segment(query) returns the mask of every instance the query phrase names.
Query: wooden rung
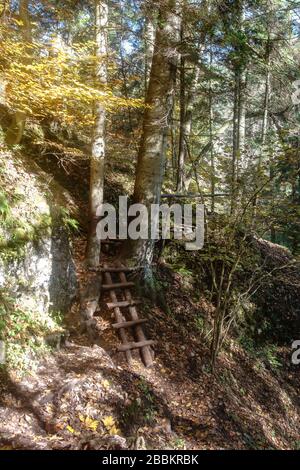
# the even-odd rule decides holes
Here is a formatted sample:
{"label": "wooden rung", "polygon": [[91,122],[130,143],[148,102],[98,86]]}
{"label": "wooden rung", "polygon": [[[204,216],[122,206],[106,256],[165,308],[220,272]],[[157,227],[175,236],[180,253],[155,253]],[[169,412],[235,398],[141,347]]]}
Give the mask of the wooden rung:
{"label": "wooden rung", "polygon": [[[89,271],[93,272],[108,273],[130,273],[144,269],[144,266],[123,267],[103,267],[100,265],[96,267],[89,268]],[[156,263],[152,263],[152,266],[156,266],[158,264]]]}
{"label": "wooden rung", "polygon": [[137,349],[142,348],[146,346],[151,346],[155,344],[155,341],[151,340],[145,340],[147,341],[135,342],[134,342],[122,345],[118,347],[118,351],[123,352],[134,349]]}
{"label": "wooden rung", "polygon": [[127,328],[137,325],[146,323],[149,320],[145,319],[140,319],[136,320],[130,321],[118,323],[113,324],[112,326],[114,329]]}
{"label": "wooden rung", "polygon": [[130,287],[134,287],[135,285],[135,283],[133,282],[124,282],[120,283],[106,284],[102,285],[102,289],[105,290],[122,289],[124,289]]}
{"label": "wooden rung", "polygon": [[106,273],[106,272],[111,273],[130,273],[138,270],[142,268],[138,267],[110,267],[104,268],[98,267],[100,268],[93,268],[99,272]]}
{"label": "wooden rung", "polygon": [[124,240],[114,239],[107,239],[105,240],[101,240],[101,243],[104,244],[109,244],[122,243],[123,241]]}
{"label": "wooden rung", "polygon": [[139,300],[133,300],[131,301],[123,301],[112,303],[107,303],[107,307],[110,309],[119,308],[123,308],[127,307],[134,306],[141,304],[141,301]]}

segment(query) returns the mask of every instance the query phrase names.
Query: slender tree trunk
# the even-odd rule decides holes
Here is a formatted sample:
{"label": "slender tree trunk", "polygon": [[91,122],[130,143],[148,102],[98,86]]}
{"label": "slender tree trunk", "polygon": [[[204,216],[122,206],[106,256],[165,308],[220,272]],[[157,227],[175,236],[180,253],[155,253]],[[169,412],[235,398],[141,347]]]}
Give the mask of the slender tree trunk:
{"label": "slender tree trunk", "polygon": [[[256,190],[259,186],[259,182],[261,178],[262,169],[264,153],[266,144],[267,136],[269,121],[269,106],[271,86],[270,58],[271,54],[271,45],[270,40],[268,40],[266,48],[265,58],[266,64],[265,88],[264,93],[263,116],[262,122],[261,139],[261,148],[259,156],[257,171],[256,184],[255,182]],[[257,195],[253,202],[254,209],[253,214],[253,221],[255,224],[255,217],[257,213]],[[271,226],[271,237],[273,242],[275,238],[273,229]],[[273,192],[272,186],[273,184],[271,181],[271,191]],[[272,180],[271,169],[270,171],[270,177]],[[270,163],[270,169],[271,167],[271,161]]]}
{"label": "slender tree trunk", "polygon": [[[129,99],[128,84],[127,76],[123,51],[123,47],[122,42],[123,44],[123,39],[121,36],[120,43],[120,52],[121,66],[121,70],[123,81],[123,85],[124,95],[127,100]],[[130,107],[128,107],[127,110],[128,121],[128,125],[125,128],[129,130],[129,132],[133,132],[133,127],[131,111]]]}
{"label": "slender tree trunk", "polygon": [[[94,267],[99,265],[101,242],[97,237],[96,231],[97,223],[98,211],[103,202],[104,184],[105,146],[105,129],[106,113],[105,108],[101,103],[96,103],[95,108],[95,122],[92,143],[92,151],[90,163],[90,191],[89,214],[89,229],[87,249],[87,262],[89,266]],[[107,84],[107,69],[105,59],[107,56],[107,35],[108,13],[108,6],[104,1],[95,0],[96,49],[96,55],[98,59],[96,73],[96,82],[101,88]]]}
{"label": "slender tree trunk", "polygon": [[247,75],[246,71],[238,69],[235,74],[234,106],[233,119],[233,145],[231,179],[231,192],[232,196],[231,203],[231,214],[235,212],[237,197],[238,199],[238,182],[240,170],[245,150],[246,128],[246,97]]}
{"label": "slender tree trunk", "polygon": [[[246,100],[247,78],[247,71],[243,70],[240,75],[239,96],[239,156],[241,159],[241,164],[243,163],[242,158],[245,152],[246,134]],[[237,170],[239,171],[239,166]]]}
{"label": "slender tree trunk", "polygon": [[239,153],[239,128],[240,124],[239,117],[239,107],[240,85],[240,73],[238,69],[235,72],[234,98],[233,119],[233,147],[232,151],[231,172],[231,214],[233,214],[235,210],[237,194],[237,168]]}
{"label": "slender tree trunk", "polygon": [[270,91],[270,70],[268,65],[268,71],[267,69],[265,88],[264,107],[264,111],[262,127],[262,145],[264,146],[266,143],[266,139],[268,128],[269,105]]}
{"label": "slender tree trunk", "polygon": [[[235,64],[234,81],[234,96],[233,119],[233,145],[231,171],[231,206],[230,211],[233,216],[236,209],[236,204],[238,197],[238,184],[240,161],[245,148],[246,103],[246,92],[247,74],[242,50],[238,47],[236,51],[238,58],[238,63]],[[242,30],[242,26],[245,15],[245,11],[244,0],[238,0],[236,5],[237,11],[237,28]]]}
{"label": "slender tree trunk", "polygon": [[193,160],[193,164],[191,169],[187,172],[186,177],[186,181],[191,180],[195,171],[195,166],[199,164],[202,159],[210,152],[214,144],[214,139],[216,139],[225,132],[232,123],[232,118],[230,118],[217,130],[213,133],[213,138],[209,138],[208,142],[207,142],[201,150],[197,157]]}
{"label": "slender tree trunk", "polygon": [[[185,164],[189,156],[189,140],[192,129],[192,122],[194,107],[196,99],[197,86],[199,81],[200,71],[198,64],[196,64],[194,68],[190,85],[187,87],[187,67],[186,36],[187,26],[188,4],[187,0],[183,0],[182,5],[182,18],[180,36],[181,48],[182,50],[180,58],[180,97],[179,101],[180,107],[180,115],[179,138],[178,152],[177,183],[176,190],[179,194],[183,191],[187,191],[190,180],[186,177]],[[204,31],[200,34],[199,43],[199,56],[200,56],[201,47],[204,43],[206,32]]]}
{"label": "slender tree trunk", "polygon": [[210,152],[210,156],[211,178],[211,212],[214,213],[215,209],[215,166],[214,149],[213,138],[214,140],[213,131],[213,115],[212,96],[212,92],[210,88],[209,99],[209,136],[211,144]]}
{"label": "slender tree trunk", "polygon": [[[177,192],[183,191],[187,191],[189,184],[190,180],[190,176],[186,173],[184,164],[188,159],[188,145],[192,131],[193,117],[197,94],[197,86],[199,82],[200,74],[200,68],[196,65],[194,72],[192,83],[188,92],[185,91],[184,116],[182,116],[183,122],[182,128],[180,129],[182,133],[182,150],[180,145],[179,147],[183,153],[179,157],[179,161],[178,168],[181,167],[180,172],[182,179],[181,189],[178,188]],[[179,139],[181,142],[181,137]]]}
{"label": "slender tree trunk", "polygon": [[153,20],[149,18],[146,19],[145,28],[145,94],[146,94],[148,87],[151,68],[154,50],[155,36],[155,26]]}
{"label": "slender tree trunk", "polygon": [[[124,95],[127,100],[129,99],[128,82],[126,67],[126,61],[125,61],[123,44],[124,38],[124,32],[125,30],[123,22],[123,17],[125,17],[124,5],[123,7],[122,3],[120,7],[121,11],[120,24],[121,28],[120,43],[119,51],[121,63],[121,70],[123,81],[123,87]],[[124,128],[130,132],[130,134],[133,130],[133,126],[131,109],[129,106],[127,109],[128,123],[124,125]]]}
{"label": "slender tree trunk", "polygon": [[[262,131],[262,147],[266,146],[266,140],[268,128],[269,108],[269,104],[271,88],[270,63],[270,58],[268,54],[267,67],[266,79],[265,88],[264,112]],[[276,184],[274,180],[274,166],[271,153],[269,153],[269,174],[271,183],[271,195],[272,213],[274,216],[275,210],[275,206]],[[276,244],[276,230],[274,224],[271,224],[270,231],[271,241]]]}
{"label": "slender tree trunk", "polygon": [[196,67],[195,65],[193,78],[191,86],[187,94],[186,106],[185,121],[185,136],[187,140],[189,138],[192,131],[192,121],[194,109],[196,103],[197,93],[197,87],[199,83],[200,75],[200,69],[197,65]]}
{"label": "slender tree trunk", "polygon": [[[160,203],[161,191],[164,173],[167,141],[174,100],[176,75],[176,70],[178,59],[177,46],[179,42],[180,30],[180,12],[178,2],[174,0],[168,0],[161,3],[160,6],[153,59],[146,101],[147,107],[144,114],[143,128],[136,173],[134,196],[134,201],[145,205],[150,213],[151,204]],[[149,236],[148,240],[129,241],[126,248],[126,256],[132,258],[139,264],[144,265],[151,264],[153,256],[154,243]]]}
{"label": "slender tree trunk", "polygon": [[[170,128],[171,134],[171,141],[172,161],[172,168],[173,180],[176,181],[177,175],[177,148],[177,137],[176,133],[177,127],[175,122],[174,124],[174,120],[172,115]],[[174,111],[173,114],[174,116]]]}
{"label": "slender tree trunk", "polygon": [[[7,144],[11,145],[15,145],[20,144],[21,140],[22,140],[25,127],[26,117],[26,113],[21,109],[16,111],[11,124],[7,131],[6,138]],[[29,10],[30,0],[20,0],[19,7],[19,18],[22,23],[21,27],[22,33],[22,38],[25,45],[28,45],[32,43],[32,32],[30,16]],[[31,61],[30,56],[31,52],[29,48],[25,46],[26,57],[24,60],[24,64],[30,64]]]}
{"label": "slender tree trunk", "polygon": [[[215,169],[214,146],[213,123],[214,114],[213,116],[213,103],[212,86],[212,82],[210,77],[209,84],[209,138],[211,143],[210,154],[211,179],[211,212],[214,213],[215,209]],[[211,71],[213,59],[212,49],[210,46],[210,71]]]}
{"label": "slender tree trunk", "polygon": [[246,97],[247,75],[246,71],[237,70],[235,74],[234,104],[233,117],[233,148],[232,157],[231,180],[231,214],[235,212],[236,201],[238,196],[238,183],[240,168],[242,164],[243,157],[245,150],[246,128]]}
{"label": "slender tree trunk", "polygon": [[[184,53],[181,53],[180,62],[180,121],[179,144],[178,160],[177,181],[177,192],[182,192],[184,183],[184,176],[185,154],[185,149],[186,115],[186,87],[185,64],[185,60]],[[181,46],[184,41],[184,36],[183,25],[182,23],[181,32]]]}
{"label": "slender tree trunk", "polygon": [[[266,62],[266,71],[265,84],[264,99],[263,112],[262,131],[261,138],[262,146],[265,146],[268,128],[269,112],[269,106],[271,86],[270,60],[271,52],[271,44],[269,39],[267,43],[265,58]],[[260,165],[262,162],[262,151],[260,154]]]}

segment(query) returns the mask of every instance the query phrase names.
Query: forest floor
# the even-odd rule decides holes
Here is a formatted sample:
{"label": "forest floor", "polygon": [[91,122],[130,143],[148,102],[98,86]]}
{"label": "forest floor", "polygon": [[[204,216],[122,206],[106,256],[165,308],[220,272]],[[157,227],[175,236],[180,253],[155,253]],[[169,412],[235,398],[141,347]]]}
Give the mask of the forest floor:
{"label": "forest floor", "polygon": [[[182,275],[173,273],[166,294],[172,316],[159,308],[145,303],[143,314],[149,317],[148,337],[157,340],[155,364],[151,369],[145,369],[137,355],[131,367],[126,363],[123,354],[115,352],[119,341],[111,326],[111,314],[105,306],[106,296],[102,298],[96,315],[101,337],[95,344],[91,344],[86,335],[79,334],[79,303],[75,304],[67,320],[72,333],[69,341],[62,349],[41,359],[36,370],[21,378],[12,373],[2,376],[0,402],[0,448],[5,449],[266,449],[296,449],[300,447],[300,380],[298,368],[290,365],[290,351],[282,349],[280,367],[272,369],[246,353],[236,341],[231,340],[220,357],[214,374],[209,369],[209,347],[200,338],[190,312],[199,308],[209,313],[211,306],[204,300],[196,306],[184,292]],[[78,276],[84,286],[88,278],[84,265],[84,241],[78,238],[74,246]]]}

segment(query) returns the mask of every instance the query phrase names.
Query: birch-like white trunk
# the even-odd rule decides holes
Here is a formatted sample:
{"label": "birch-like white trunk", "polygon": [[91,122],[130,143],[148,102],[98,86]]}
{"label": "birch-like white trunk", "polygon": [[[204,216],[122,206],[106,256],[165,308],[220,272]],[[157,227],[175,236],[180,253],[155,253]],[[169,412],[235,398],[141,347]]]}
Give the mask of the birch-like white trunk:
{"label": "birch-like white trunk", "polygon": [[147,91],[148,87],[150,74],[152,63],[154,51],[155,37],[155,25],[153,19],[149,18],[146,19],[145,30],[145,90]]}
{"label": "birch-like white trunk", "polygon": [[[105,145],[105,127],[106,115],[105,106],[101,103],[95,103],[95,122],[92,143],[92,149],[90,163],[90,191],[89,214],[89,231],[87,249],[87,262],[90,267],[94,267],[99,265],[101,242],[97,237],[96,231],[98,210],[103,202],[104,186]],[[95,0],[96,48],[97,63],[96,70],[96,84],[100,89],[106,86],[107,82],[107,68],[106,64],[107,52],[107,36],[108,14],[108,7],[106,3],[101,1]]]}

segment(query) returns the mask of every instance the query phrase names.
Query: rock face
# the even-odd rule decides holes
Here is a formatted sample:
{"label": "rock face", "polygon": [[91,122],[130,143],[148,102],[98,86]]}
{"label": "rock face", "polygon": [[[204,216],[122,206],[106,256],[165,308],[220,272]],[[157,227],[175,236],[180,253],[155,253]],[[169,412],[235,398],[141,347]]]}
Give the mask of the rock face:
{"label": "rock face", "polygon": [[13,300],[20,307],[34,312],[42,318],[47,316],[49,312],[64,313],[70,308],[76,294],[77,284],[75,268],[72,256],[68,229],[64,223],[62,214],[65,214],[66,208],[69,202],[67,194],[57,185],[52,189],[47,181],[47,176],[39,168],[28,163],[26,159],[13,157],[9,152],[1,152],[1,157],[0,188],[1,203],[0,208],[0,291]]}
{"label": "rock face", "polygon": [[28,242],[23,248],[23,255],[16,259],[3,262],[0,255],[0,288],[17,301],[19,305],[42,315],[51,311],[65,313],[70,307],[76,295],[77,283],[75,268],[70,249],[70,245],[66,231],[59,229],[54,229],[51,236],[42,238],[36,242]]}
{"label": "rock face", "polygon": [[51,256],[52,262],[49,286],[50,303],[54,310],[63,312],[69,309],[72,302],[76,296],[77,288],[77,281],[75,268],[71,253],[68,233],[64,227],[55,226],[52,232],[51,243]]}

